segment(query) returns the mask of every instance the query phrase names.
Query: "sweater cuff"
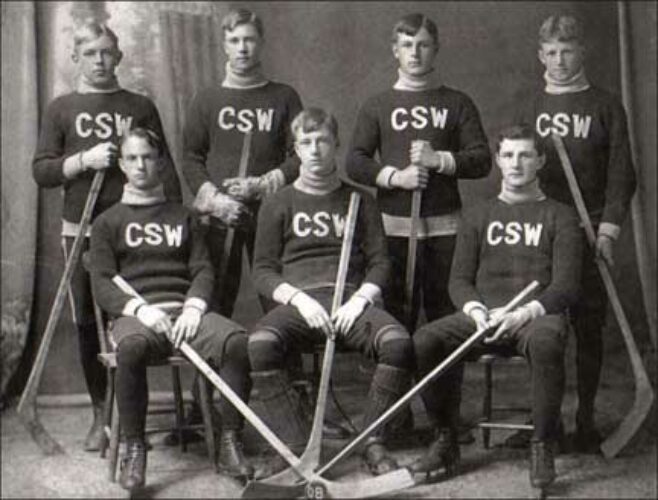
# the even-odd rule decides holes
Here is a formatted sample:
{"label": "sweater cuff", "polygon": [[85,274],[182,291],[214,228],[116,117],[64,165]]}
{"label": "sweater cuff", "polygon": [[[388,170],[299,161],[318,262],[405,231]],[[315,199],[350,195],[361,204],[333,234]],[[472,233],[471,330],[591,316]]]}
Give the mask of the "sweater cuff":
{"label": "sweater cuff", "polygon": [[620,226],[612,223],[604,222],[600,222],[598,229],[598,236],[605,236],[609,237],[614,240],[617,240],[621,230]]}
{"label": "sweater cuff", "polygon": [[486,312],[488,309],[485,305],[478,301],[470,301],[466,303],[465,303],[462,309],[463,313],[470,317],[471,312],[475,309],[481,309]]}
{"label": "sweater cuff", "polygon": [[201,298],[195,297],[191,297],[186,300],[184,304],[184,308],[191,307],[200,310],[201,314],[205,314],[207,310],[207,302]]}
{"label": "sweater cuff", "polygon": [[122,311],[122,316],[135,317],[136,315],[136,310],[139,306],[148,304],[144,299],[135,297],[128,300],[124,307]]}
{"label": "sweater cuff", "polygon": [[440,166],[439,173],[445,175],[454,175],[456,171],[456,161],[453,154],[448,151],[436,151],[440,158]]}
{"label": "sweater cuff", "polygon": [[370,305],[374,305],[375,301],[381,296],[381,288],[377,285],[367,282],[362,284],[360,288],[352,295],[356,296],[360,296],[370,303]]}
{"label": "sweater cuff", "polygon": [[193,208],[202,214],[209,214],[213,212],[214,204],[214,198],[218,190],[216,186],[209,181],[205,181],[200,187],[193,202]]}
{"label": "sweater cuff", "polygon": [[262,197],[266,197],[276,192],[287,183],[284,173],[279,167],[260,176],[258,182],[260,191]]}
{"label": "sweater cuff", "polygon": [[386,189],[392,189],[391,181],[391,177],[392,177],[394,173],[398,171],[398,169],[392,166],[387,165],[382,168],[378,174],[376,178],[375,182],[377,186]]}
{"label": "sweater cuff", "polygon": [[301,291],[300,289],[293,286],[288,283],[284,282],[277,286],[274,291],[272,295],[273,300],[280,304],[287,305],[291,301],[292,297]]}
{"label": "sweater cuff", "polygon": [[84,166],[82,162],[82,156],[83,150],[68,157],[63,161],[62,168],[64,176],[68,179],[73,179],[85,170]]}
{"label": "sweater cuff", "polygon": [[543,305],[537,300],[534,300],[522,307],[530,311],[532,319],[536,319],[537,318],[545,315],[546,311]]}

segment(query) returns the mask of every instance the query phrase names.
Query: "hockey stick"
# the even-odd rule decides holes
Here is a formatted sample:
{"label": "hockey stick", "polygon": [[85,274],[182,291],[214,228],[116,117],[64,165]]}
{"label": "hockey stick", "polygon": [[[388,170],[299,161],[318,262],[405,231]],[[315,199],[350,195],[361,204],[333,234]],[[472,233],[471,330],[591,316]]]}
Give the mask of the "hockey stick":
{"label": "hockey stick", "polygon": [[410,222],[411,222],[406,263],[405,282],[405,317],[409,331],[413,331],[415,325],[412,324],[413,318],[413,299],[418,240],[418,231],[422,198],[422,190],[417,189],[412,192]]}
{"label": "hockey stick", "polygon": [[[484,338],[489,330],[494,327],[495,323],[489,323],[486,327],[480,328],[421,380],[373,422],[316,473],[320,475],[326,472],[336,464],[339,460],[347,455],[366,439],[375,429],[389,420],[431,381],[446,371],[458,361],[477,343]],[[500,310],[500,316],[512,310],[524,300],[539,286],[539,281],[533,281]]]}
{"label": "hockey stick", "polygon": [[[635,399],[632,407],[616,430],[601,444],[601,449],[606,458],[613,458],[627,445],[640,428],[650,411],[654,397],[652,387],[642,362],[642,358],[635,341],[606,262],[596,256],[595,261],[602,279],[616,319],[619,325],[630,359],[635,381]],[[596,236],[569,157],[562,139],[557,134],[553,133],[552,138],[558,154],[574,200],[576,208],[584,228],[589,243],[594,250],[596,243]]]}
{"label": "hockey stick", "polygon": [[36,398],[51,342],[63,309],[64,303],[72,276],[79,261],[88,226],[89,226],[95,204],[102,186],[105,174],[105,170],[98,170],[93,179],[82,214],[79,226],[79,231],[75,238],[62,275],[60,279],[56,294],[32,369],[17,408],[17,412],[23,424],[29,432],[32,438],[47,456],[65,452],[59,443],[53,439],[43,426],[39,419]]}
{"label": "hockey stick", "polygon": [[[252,496],[252,498],[275,498],[281,488],[285,488],[286,494],[285,498],[289,498],[302,495],[306,492],[313,491],[317,488],[322,488],[327,498],[363,498],[371,496],[377,496],[414,485],[415,481],[406,469],[401,469],[392,473],[357,482],[349,482],[341,483],[324,479],[315,473],[298,470],[299,474],[307,481],[287,488],[273,485],[262,484],[261,490],[254,493],[264,492],[262,496]],[[205,375],[210,381],[235,407],[244,417],[296,471],[300,461],[285,443],[280,440],[259,417],[232,389],[195,351],[187,342],[183,341],[179,349],[195,367]],[[140,296],[121,276],[115,275],[112,280],[124,292],[139,298]]]}
{"label": "hockey stick", "polygon": [[[313,472],[319,464],[320,458],[322,433],[333,360],[335,349],[335,337],[331,336],[326,339],[320,382],[318,386],[315,413],[308,443],[299,460],[299,466],[294,469],[289,468],[261,481],[265,483],[276,484],[289,484],[294,482],[299,478],[299,474],[294,470]],[[360,202],[360,196],[358,192],[352,192],[349,203],[344,232],[331,310],[332,317],[342,304],[346,279],[349,266],[351,248],[354,235]]]}
{"label": "hockey stick", "polygon": [[[226,275],[226,270],[227,270],[235,237],[235,228],[228,226],[224,243],[224,249],[220,263],[218,275],[220,279],[224,279]],[[244,136],[238,170],[238,177],[243,178],[246,176],[250,155],[252,132],[246,132]]]}

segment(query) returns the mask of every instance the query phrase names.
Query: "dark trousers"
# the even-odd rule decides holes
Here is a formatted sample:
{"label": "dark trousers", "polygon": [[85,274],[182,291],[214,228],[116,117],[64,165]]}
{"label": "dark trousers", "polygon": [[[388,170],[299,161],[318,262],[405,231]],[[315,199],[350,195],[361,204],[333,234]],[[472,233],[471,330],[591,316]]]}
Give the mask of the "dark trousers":
{"label": "dark trousers", "polygon": [[401,237],[387,237],[388,247],[391,264],[391,271],[389,285],[383,291],[383,295],[385,307],[398,321],[407,326],[413,336],[422,300],[422,304],[428,323],[454,312],[455,310],[448,293],[448,282],[455,244],[455,235],[435,237],[419,240],[418,244],[413,296],[411,312],[411,318],[406,318],[404,310],[405,300],[405,278],[408,247],[408,239]]}
{"label": "dark trousers", "polygon": [[[101,406],[104,401],[107,382],[107,371],[98,360],[98,355],[100,351],[100,344],[95,320],[91,289],[90,277],[80,258],[73,273],[68,293],[73,319],[77,330],[79,353],[88,392],[94,406]],[[62,237],[62,249],[65,260],[70,253],[75,237]],[[81,252],[87,251],[89,247],[89,242],[86,238]]]}
{"label": "dark trousers", "polygon": [[[474,346],[470,355],[474,356],[488,352],[518,352],[527,359],[531,369],[532,413],[535,427],[534,436],[542,440],[551,440],[556,438],[565,383],[564,358],[568,331],[565,317],[561,315],[548,315],[533,320],[520,329],[505,346],[492,347],[483,343]],[[419,378],[426,375],[476,331],[475,323],[461,311],[434,322],[425,325],[417,331],[413,338],[416,354]],[[457,428],[463,376],[463,360],[430,383],[421,395],[429,417],[435,426]]]}

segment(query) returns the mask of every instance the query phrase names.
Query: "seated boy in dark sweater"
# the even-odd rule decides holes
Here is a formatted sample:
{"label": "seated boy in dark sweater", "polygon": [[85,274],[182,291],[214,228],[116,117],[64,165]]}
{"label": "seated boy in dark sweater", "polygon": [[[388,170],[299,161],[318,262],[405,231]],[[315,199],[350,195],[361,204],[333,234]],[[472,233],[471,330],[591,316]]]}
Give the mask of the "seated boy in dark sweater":
{"label": "seated boy in dark sweater", "polygon": [[[120,484],[131,491],[145,484],[146,453],[144,435],[148,398],[146,366],[170,354],[185,339],[213,366],[241,398],[247,401],[251,387],[248,370],[247,337],[243,327],[224,317],[206,310],[214,282],[214,276],[203,234],[189,210],[180,204],[165,200],[161,178],[163,145],[158,136],[148,129],[136,128],[126,133],[122,139],[119,165],[127,178],[121,201],[107,210],[96,219],[91,238],[92,282],[100,306],[113,318],[110,334],[117,351],[116,393],[120,422],[126,438],[126,455],[122,462]],[[243,418],[225,398],[221,400],[222,427],[218,471],[234,476],[251,477],[253,470],[245,461],[241,451],[239,432],[243,425]],[[116,275],[121,275],[142,297],[137,298],[123,292],[111,280]]]}
{"label": "seated boy in dark sweater", "polygon": [[[292,389],[285,371],[286,353],[292,348],[312,345],[335,333],[339,344],[358,351],[377,362],[365,409],[365,424],[372,422],[401,396],[409,385],[413,360],[413,347],[407,331],[396,319],[375,305],[390,271],[380,214],[372,197],[363,192],[351,251],[345,291],[346,302],[331,317],[330,311],[350,197],[354,188],[339,181],[335,158],[338,141],[337,124],[334,117],[319,109],[310,108],[301,112],[292,123],[296,151],[301,161],[299,178],[265,200],[259,214],[256,237],[253,279],[259,292],[280,304],[263,317],[249,335],[249,352],[253,382],[264,402],[267,424],[297,453],[303,449],[307,439],[304,419],[300,417],[296,391]],[[396,469],[398,465],[383,445],[383,430],[365,443],[365,459],[370,471],[377,475]],[[278,457],[261,476],[273,474],[286,466]]]}
{"label": "seated boy in dark sweater", "polygon": [[[537,175],[545,160],[542,143],[535,138],[533,127],[527,125],[515,125],[501,132],[497,145],[496,162],[502,172],[502,187],[499,195],[464,212],[459,229],[449,284],[451,298],[460,311],[421,327],[413,336],[420,376],[427,374],[475,331],[491,320],[498,325],[493,335],[473,349],[480,354],[490,349],[517,352],[527,358],[531,368],[534,430],[531,458],[530,481],[534,487],[543,487],[551,483],[555,476],[553,449],[558,429],[561,403],[565,386],[564,355],[567,337],[566,310],[578,297],[582,240],[575,212],[569,207],[548,198],[539,189]],[[430,420],[436,428],[436,435],[428,450],[411,467],[414,472],[428,472],[443,468],[453,473],[459,459],[459,449],[456,439],[464,364],[459,363],[432,383],[422,396]],[[502,316],[495,312],[533,280],[539,280],[540,289],[534,300]]]}

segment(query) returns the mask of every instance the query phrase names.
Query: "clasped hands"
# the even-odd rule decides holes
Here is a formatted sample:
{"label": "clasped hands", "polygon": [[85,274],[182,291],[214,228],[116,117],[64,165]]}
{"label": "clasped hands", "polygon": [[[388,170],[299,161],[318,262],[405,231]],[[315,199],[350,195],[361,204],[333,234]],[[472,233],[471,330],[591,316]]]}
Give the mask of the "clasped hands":
{"label": "clasped hands", "polygon": [[513,311],[503,313],[501,308],[495,308],[490,310],[483,306],[479,306],[472,309],[468,314],[475,323],[478,330],[496,328],[493,335],[485,337],[484,343],[488,344],[499,343],[503,343],[510,339],[516,332],[534,317],[530,308],[525,306],[520,307]]}
{"label": "clasped hands", "polygon": [[346,335],[369,304],[368,300],[359,295],[355,294],[346,302],[331,316],[319,302],[310,296],[303,292],[297,292],[290,301],[290,304],[296,308],[307,323],[309,327],[319,329],[329,338],[335,338],[336,334]]}
{"label": "clasped hands", "polygon": [[136,315],[138,320],[147,327],[156,332],[166,334],[177,350],[184,340],[189,341],[193,339],[196,335],[201,321],[202,314],[200,310],[195,307],[190,306],[184,307],[182,312],[173,324],[170,315],[161,309],[151,305],[146,304],[139,307]]}
{"label": "clasped hands", "polygon": [[429,171],[434,170],[440,173],[444,172],[448,167],[450,153],[446,151],[435,151],[431,146],[429,141],[421,140],[413,140],[409,150],[410,165],[403,169],[397,171],[391,176],[390,183],[392,187],[408,190],[426,189],[429,179]]}

